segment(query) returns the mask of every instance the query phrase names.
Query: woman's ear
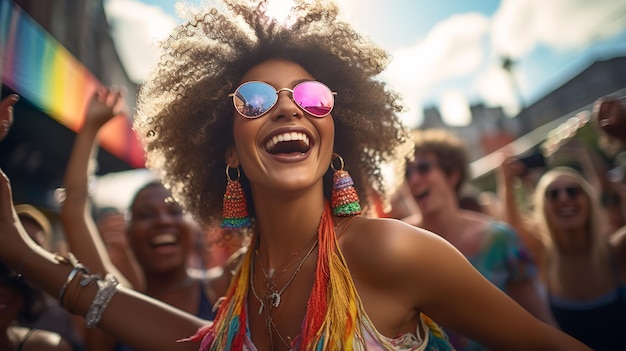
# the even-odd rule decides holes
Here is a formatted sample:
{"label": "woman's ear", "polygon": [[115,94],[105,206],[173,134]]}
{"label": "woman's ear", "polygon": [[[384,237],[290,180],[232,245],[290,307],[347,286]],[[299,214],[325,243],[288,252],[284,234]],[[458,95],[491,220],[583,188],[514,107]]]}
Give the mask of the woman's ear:
{"label": "woman's ear", "polygon": [[239,158],[235,149],[233,145],[227,149],[225,156],[225,160],[227,165],[233,168],[235,168],[239,166]]}

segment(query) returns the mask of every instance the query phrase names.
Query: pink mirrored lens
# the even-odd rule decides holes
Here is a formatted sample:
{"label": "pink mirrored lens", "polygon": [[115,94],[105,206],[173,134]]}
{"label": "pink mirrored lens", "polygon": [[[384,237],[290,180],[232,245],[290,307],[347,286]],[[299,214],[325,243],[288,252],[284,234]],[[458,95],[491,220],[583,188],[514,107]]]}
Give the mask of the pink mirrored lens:
{"label": "pink mirrored lens", "polygon": [[330,113],[334,105],[334,97],[330,89],[322,83],[314,81],[306,81],[295,86],[293,90],[293,99],[301,108],[310,114],[317,117],[324,117]]}

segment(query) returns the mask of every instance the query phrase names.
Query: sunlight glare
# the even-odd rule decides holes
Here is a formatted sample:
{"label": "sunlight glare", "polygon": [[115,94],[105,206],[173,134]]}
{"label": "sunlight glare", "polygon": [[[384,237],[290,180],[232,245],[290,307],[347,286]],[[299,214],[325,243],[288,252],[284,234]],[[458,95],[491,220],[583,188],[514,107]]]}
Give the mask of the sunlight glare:
{"label": "sunlight glare", "polygon": [[441,102],[441,112],[443,121],[450,126],[466,126],[470,124],[472,119],[471,113],[467,99],[463,93],[457,90],[453,90],[445,93]]}
{"label": "sunlight glare", "polygon": [[266,14],[270,17],[274,18],[280,23],[286,24],[286,18],[290,10],[294,4],[293,0],[272,0],[268,2],[268,6]]}

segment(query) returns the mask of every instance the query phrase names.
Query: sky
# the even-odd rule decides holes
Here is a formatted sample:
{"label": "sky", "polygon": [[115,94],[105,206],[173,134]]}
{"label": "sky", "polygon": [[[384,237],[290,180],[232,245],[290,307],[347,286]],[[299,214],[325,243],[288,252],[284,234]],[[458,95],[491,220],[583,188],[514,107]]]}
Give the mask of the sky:
{"label": "sky", "polygon": [[[478,1],[458,0],[339,0],[343,16],[361,32],[388,51],[393,60],[380,77],[400,93],[407,108],[401,117],[409,127],[418,127],[422,120],[422,110],[426,107],[438,107],[445,122],[451,125],[464,125],[470,122],[468,106],[478,104],[502,108],[512,118],[523,105],[531,104],[567,81],[597,60],[603,60],[626,55],[626,2],[617,0],[485,0]],[[141,82],[158,57],[156,41],[165,37],[173,27],[181,21],[176,12],[176,0],[105,0],[105,9],[115,43],[122,61],[132,80]],[[509,57],[513,63],[509,74],[502,66],[502,57]],[[271,0],[280,8],[288,7],[289,0]],[[186,0],[191,5],[201,4],[201,0]]]}

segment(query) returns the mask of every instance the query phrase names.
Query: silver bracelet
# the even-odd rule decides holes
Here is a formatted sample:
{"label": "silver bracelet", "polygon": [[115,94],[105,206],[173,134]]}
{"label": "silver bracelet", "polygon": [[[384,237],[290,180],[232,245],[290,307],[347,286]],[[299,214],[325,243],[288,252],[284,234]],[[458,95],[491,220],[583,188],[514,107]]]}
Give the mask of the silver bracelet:
{"label": "silver bracelet", "polygon": [[97,280],[98,290],[86,315],[85,322],[87,328],[93,328],[98,324],[103,314],[109,303],[117,291],[117,287],[119,283],[113,275],[107,274],[104,280]]}

